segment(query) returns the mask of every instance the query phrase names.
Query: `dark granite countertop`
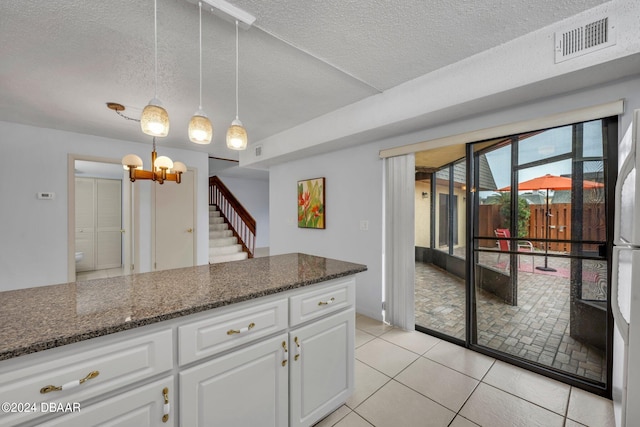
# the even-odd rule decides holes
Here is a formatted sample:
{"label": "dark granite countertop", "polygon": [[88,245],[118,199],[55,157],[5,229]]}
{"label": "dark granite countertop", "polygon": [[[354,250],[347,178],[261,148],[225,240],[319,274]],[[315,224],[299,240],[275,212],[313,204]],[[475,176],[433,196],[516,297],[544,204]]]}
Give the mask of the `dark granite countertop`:
{"label": "dark granite countertop", "polygon": [[358,273],[367,270],[365,265],[303,254],[295,253],[240,261],[160,271],[106,279],[99,279],[18,290],[0,292],[0,360],[7,359],[174,318]]}

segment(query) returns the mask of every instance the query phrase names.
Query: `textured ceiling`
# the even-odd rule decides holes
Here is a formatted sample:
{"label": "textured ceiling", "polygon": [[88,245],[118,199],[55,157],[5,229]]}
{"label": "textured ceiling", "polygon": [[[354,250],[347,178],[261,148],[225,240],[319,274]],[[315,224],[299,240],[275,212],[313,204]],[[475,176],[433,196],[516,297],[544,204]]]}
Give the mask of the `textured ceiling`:
{"label": "textured ceiling", "polygon": [[[285,0],[281,1],[233,0],[234,4],[257,17],[254,27],[240,33],[240,117],[247,129],[252,143],[480,52],[604,2],[600,0],[484,0],[478,3],[466,0]],[[0,4],[0,120],[148,143],[151,139],[140,132],[137,123],[120,118],[104,106],[108,100],[125,104],[127,114],[136,117],[153,96],[153,0],[54,0],[39,2],[3,0]],[[214,144],[198,147],[188,142],[186,131],[190,116],[198,109],[198,7],[185,0],[158,0],[158,95],[171,116],[171,133],[158,144],[209,152],[216,157],[237,159],[237,154],[224,147],[224,134],[235,114],[234,84],[235,36],[234,25],[208,12],[203,13],[203,61],[204,79],[203,108],[214,124]]]}

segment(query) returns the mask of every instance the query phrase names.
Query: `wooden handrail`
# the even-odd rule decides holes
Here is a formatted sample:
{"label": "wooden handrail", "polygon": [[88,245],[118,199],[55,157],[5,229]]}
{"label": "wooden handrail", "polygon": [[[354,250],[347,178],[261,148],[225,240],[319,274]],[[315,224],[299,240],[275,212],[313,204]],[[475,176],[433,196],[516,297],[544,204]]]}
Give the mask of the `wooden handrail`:
{"label": "wooden handrail", "polygon": [[209,205],[215,206],[220,210],[221,214],[225,221],[230,227],[234,235],[247,253],[249,258],[253,258],[255,250],[256,221],[216,175],[209,178]]}

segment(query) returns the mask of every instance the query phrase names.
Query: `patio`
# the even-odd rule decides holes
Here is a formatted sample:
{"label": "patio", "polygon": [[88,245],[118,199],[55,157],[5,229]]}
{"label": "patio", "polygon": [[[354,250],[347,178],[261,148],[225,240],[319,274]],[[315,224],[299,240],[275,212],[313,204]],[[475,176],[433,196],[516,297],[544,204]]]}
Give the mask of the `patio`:
{"label": "patio", "polygon": [[[602,351],[573,339],[569,334],[570,280],[565,274],[544,274],[538,270],[531,274],[531,264],[526,272],[526,265],[521,265],[518,275],[518,306],[507,305],[496,296],[483,290],[477,292],[478,344],[599,382],[606,382],[606,361]],[[464,340],[465,326],[465,281],[431,264],[416,262],[415,275],[415,308],[416,324]],[[568,271],[568,260],[550,257],[549,264],[560,271]],[[483,264],[499,267],[494,253],[483,253]],[[589,293],[600,284],[589,284]],[[524,263],[527,256],[522,256]]]}

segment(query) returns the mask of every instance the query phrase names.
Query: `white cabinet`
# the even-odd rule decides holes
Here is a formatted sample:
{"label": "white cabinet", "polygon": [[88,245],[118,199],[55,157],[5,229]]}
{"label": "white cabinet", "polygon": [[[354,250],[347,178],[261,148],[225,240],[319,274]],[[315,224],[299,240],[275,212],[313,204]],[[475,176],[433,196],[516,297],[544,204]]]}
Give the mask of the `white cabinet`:
{"label": "white cabinet", "polygon": [[[173,335],[171,329],[163,329],[158,331],[142,333],[137,331],[119,336],[107,336],[81,342],[16,359],[13,363],[0,363],[0,402],[32,402],[39,410],[42,403],[80,403],[84,410],[84,403],[89,399],[142,381],[172,369],[174,364],[173,353]],[[0,426],[12,425],[39,417],[43,412],[18,412],[0,412]]]}
{"label": "white cabinet", "polygon": [[265,427],[310,426],[345,402],[354,388],[355,278],[334,280],[230,305],[56,348],[0,362],[0,402],[26,402],[64,404],[80,404],[80,410],[67,413],[0,413],[0,426],[127,426],[241,427],[256,426]]}
{"label": "white cabinet", "polygon": [[[347,278],[288,293],[289,322],[280,322],[287,314],[286,300],[275,300],[192,322],[179,328],[180,363],[192,362],[225,349],[240,348],[196,365],[180,372],[180,426],[208,426],[213,422],[221,426],[310,426],[344,403],[354,389],[355,333],[355,279]],[[259,325],[266,330],[281,330],[287,333],[262,341]],[[243,326],[242,332],[231,334],[238,340],[234,345],[226,334],[231,329],[238,331]],[[245,348],[241,345],[258,342]],[[256,325],[249,330],[250,323]]]}
{"label": "white cabinet", "polygon": [[120,394],[116,396],[88,406],[83,407],[79,410],[39,425],[43,427],[92,427],[97,426],[106,427],[110,426],[125,427],[156,427],[160,426],[171,427],[176,427],[175,417],[171,410],[174,399],[173,378],[172,376]]}
{"label": "white cabinet", "polygon": [[287,334],[282,334],[275,337],[202,363],[179,374],[180,390],[180,426],[200,427],[216,425],[228,427],[245,427],[250,426],[273,427],[284,427],[288,425],[287,403],[288,395],[288,360],[290,353],[287,348]]}
{"label": "white cabinet", "polygon": [[232,349],[287,329],[287,298],[280,299],[260,304],[251,304],[246,308],[240,308],[226,307],[215,315],[204,316],[202,320],[191,322],[178,328],[179,344],[178,350],[180,366]]}
{"label": "white cabinet", "polygon": [[354,355],[355,315],[354,308],[350,309],[293,330],[289,333],[290,354],[290,427],[310,426],[345,402],[354,389]]}

